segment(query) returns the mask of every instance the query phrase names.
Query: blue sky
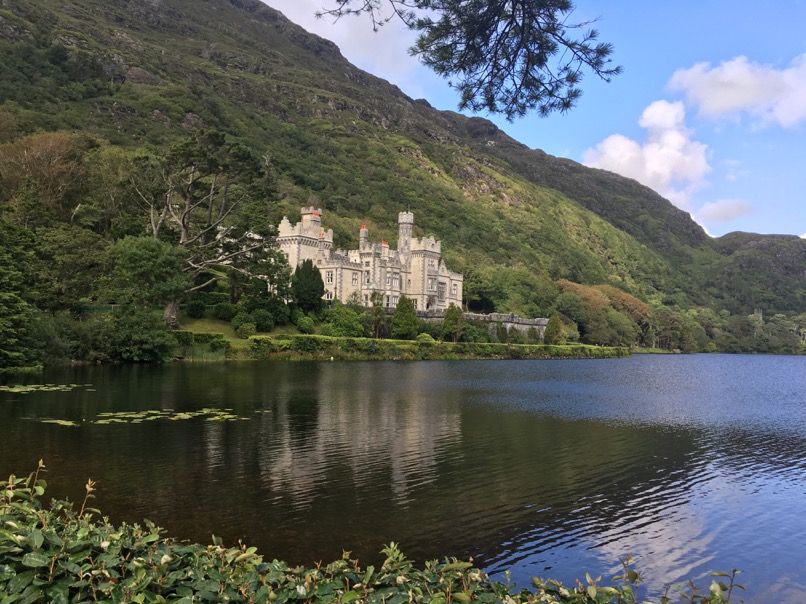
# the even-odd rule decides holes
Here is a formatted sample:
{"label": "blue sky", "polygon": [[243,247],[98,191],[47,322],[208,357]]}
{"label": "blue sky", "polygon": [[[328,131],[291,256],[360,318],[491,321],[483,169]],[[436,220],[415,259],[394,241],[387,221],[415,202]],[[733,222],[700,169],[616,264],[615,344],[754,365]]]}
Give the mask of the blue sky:
{"label": "blue sky", "polygon": [[[806,0],[740,2],[720,0],[593,1],[579,0],[571,21],[597,20],[600,39],[615,44],[613,59],[625,72],[606,84],[589,74],[582,82],[583,96],[574,110],[546,118],[528,117],[511,122],[481,113],[510,135],[532,148],[636,178],[688,212],[715,237],[733,231],[806,235]],[[306,29],[334,41],[353,64],[395,84],[413,98],[424,98],[439,109],[456,110],[457,97],[445,82],[406,54],[413,36],[393,21],[375,34],[367,19],[315,20],[315,11],[333,0],[263,0]]]}

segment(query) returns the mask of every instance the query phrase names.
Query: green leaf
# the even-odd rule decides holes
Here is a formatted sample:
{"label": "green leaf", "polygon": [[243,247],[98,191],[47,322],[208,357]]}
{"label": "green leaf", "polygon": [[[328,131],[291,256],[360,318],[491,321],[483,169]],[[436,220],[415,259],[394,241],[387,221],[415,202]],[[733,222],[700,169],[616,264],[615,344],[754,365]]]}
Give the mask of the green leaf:
{"label": "green leaf", "polygon": [[6,587],[7,592],[11,594],[21,592],[32,582],[35,576],[36,572],[32,570],[20,573],[10,580]]}
{"label": "green leaf", "polygon": [[34,550],[40,549],[44,540],[44,535],[40,530],[36,530],[31,532],[27,540]]}
{"label": "green leaf", "polygon": [[29,552],[23,556],[22,561],[23,565],[31,568],[35,568],[47,566],[50,564],[50,558],[38,552]]}
{"label": "green leaf", "polygon": [[342,604],[347,604],[355,600],[359,597],[359,595],[356,591],[352,590],[350,591],[345,593],[341,600]]}
{"label": "green leaf", "polygon": [[4,564],[0,566],[0,581],[6,581],[14,577],[16,574],[15,570],[9,565]]}

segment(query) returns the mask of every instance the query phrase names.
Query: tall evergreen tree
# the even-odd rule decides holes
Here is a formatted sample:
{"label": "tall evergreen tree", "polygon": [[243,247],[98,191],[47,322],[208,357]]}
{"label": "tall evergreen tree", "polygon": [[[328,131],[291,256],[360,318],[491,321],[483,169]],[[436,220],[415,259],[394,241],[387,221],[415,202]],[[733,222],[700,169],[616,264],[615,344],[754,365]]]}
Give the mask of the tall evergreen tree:
{"label": "tall evergreen tree", "polygon": [[417,336],[419,329],[419,321],[412,300],[402,295],[399,300],[392,319],[391,328],[391,334],[393,339],[402,339],[406,340],[413,339]]}
{"label": "tall evergreen tree", "polygon": [[318,311],[322,308],[323,303],[322,299],[325,293],[325,286],[319,269],[315,266],[311,260],[304,260],[301,264],[297,266],[292,276],[291,291],[293,299],[299,308],[305,312]]}

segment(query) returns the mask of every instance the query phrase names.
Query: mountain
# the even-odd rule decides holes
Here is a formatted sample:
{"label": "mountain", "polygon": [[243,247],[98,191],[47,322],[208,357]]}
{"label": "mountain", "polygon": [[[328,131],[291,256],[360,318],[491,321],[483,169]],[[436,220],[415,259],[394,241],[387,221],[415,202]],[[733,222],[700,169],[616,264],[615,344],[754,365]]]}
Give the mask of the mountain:
{"label": "mountain", "polygon": [[407,208],[415,213],[418,234],[432,233],[442,240],[448,266],[465,274],[470,307],[547,314],[562,280],[591,285],[610,284],[649,303],[701,307],[746,314],[760,307],[766,312],[803,312],[806,307],[806,241],[793,237],[733,233],[713,240],[689,216],[651,190],[630,179],[527,148],[484,119],[434,109],[426,101],[410,99],[396,87],[349,64],[334,44],[305,31],[257,0],[0,0],[0,142],[10,143],[43,131],[77,132],[85,137],[82,162],[91,161],[93,148],[152,149],[159,153],[197,128],[219,129],[268,159],[275,179],[275,193],[262,210],[275,225],[285,213],[293,220],[302,205],[319,205],[339,247],[355,248],[360,225],[368,222],[373,237],[396,241],[396,213]]}

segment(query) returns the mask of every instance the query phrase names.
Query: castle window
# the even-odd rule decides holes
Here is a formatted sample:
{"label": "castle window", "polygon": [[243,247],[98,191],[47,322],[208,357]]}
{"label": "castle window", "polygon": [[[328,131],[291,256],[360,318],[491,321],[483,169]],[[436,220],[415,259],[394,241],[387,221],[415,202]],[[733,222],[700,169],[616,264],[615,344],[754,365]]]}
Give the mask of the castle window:
{"label": "castle window", "polygon": [[329,290],[327,290],[325,296],[326,300],[331,301],[333,300],[333,292]]}
{"label": "castle window", "polygon": [[370,261],[365,261],[364,264],[365,267],[369,267],[370,265]]}
{"label": "castle window", "polygon": [[429,278],[428,281],[428,290],[433,290],[435,289],[434,280],[435,279]]}
{"label": "castle window", "polygon": [[333,271],[331,270],[327,271],[326,272],[326,282],[329,283],[333,283]]}
{"label": "castle window", "polygon": [[417,299],[416,298],[412,300],[414,309],[416,310],[418,307]]}
{"label": "castle window", "polygon": [[370,271],[365,271],[365,283],[368,284],[370,283]]}
{"label": "castle window", "polygon": [[359,274],[355,272],[352,275],[352,285],[358,285],[359,281]]}
{"label": "castle window", "polygon": [[438,299],[443,302],[446,298],[446,294],[447,288],[446,283],[442,282],[441,281],[438,285]]}
{"label": "castle window", "polygon": [[458,285],[457,283],[453,283],[452,286],[452,295],[455,299],[457,297],[458,293]]}
{"label": "castle window", "polygon": [[392,276],[392,285],[394,288],[398,288],[400,284],[400,274],[395,272]]}

